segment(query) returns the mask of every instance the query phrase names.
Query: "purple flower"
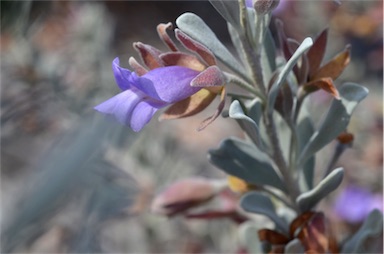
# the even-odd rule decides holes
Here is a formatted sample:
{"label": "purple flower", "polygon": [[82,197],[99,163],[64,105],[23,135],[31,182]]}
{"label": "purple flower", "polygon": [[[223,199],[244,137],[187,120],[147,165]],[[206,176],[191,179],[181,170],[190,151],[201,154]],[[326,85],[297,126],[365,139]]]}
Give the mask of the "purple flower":
{"label": "purple flower", "polygon": [[357,223],[363,221],[371,211],[376,208],[383,212],[383,199],[382,195],[378,194],[372,194],[367,190],[363,188],[355,186],[350,185],[345,188],[337,198],[335,202],[334,209],[337,215],[346,221],[353,223]]}
{"label": "purple flower", "polygon": [[150,120],[156,112],[159,109],[187,98],[199,91],[202,87],[193,87],[189,84],[200,72],[181,66],[170,66],[157,68],[150,71],[141,76],[139,76],[134,72],[119,66],[119,60],[117,57],[112,64],[116,82],[122,92],[108,100],[95,107],[96,110],[103,113],[114,115],[118,121],[129,126],[136,132],[141,130]]}
{"label": "purple flower", "polygon": [[195,115],[204,109],[214,100],[217,95],[221,94],[220,104],[214,114],[202,122],[198,129],[203,129],[219,116],[224,107],[226,91],[224,87],[225,80],[222,72],[216,65],[215,56],[204,46],[177,29],[175,31],[176,37],[185,48],[196,53],[199,57],[179,51],[176,45],[167,34],[166,30],[172,28],[171,23],[158,25],[157,30],[161,38],[171,51],[163,52],[151,46],[139,42],[134,44],[134,48],[138,51],[145,66],[141,65],[132,56],[129,60],[129,64],[134,71],[123,68],[119,65],[119,58],[114,59],[112,66],[116,82],[122,92],[94,108],[101,113],[112,115],[121,123],[129,126],[136,132],[140,131],[151,119],[159,109],[171,105],[162,115],[160,119],[176,119]]}

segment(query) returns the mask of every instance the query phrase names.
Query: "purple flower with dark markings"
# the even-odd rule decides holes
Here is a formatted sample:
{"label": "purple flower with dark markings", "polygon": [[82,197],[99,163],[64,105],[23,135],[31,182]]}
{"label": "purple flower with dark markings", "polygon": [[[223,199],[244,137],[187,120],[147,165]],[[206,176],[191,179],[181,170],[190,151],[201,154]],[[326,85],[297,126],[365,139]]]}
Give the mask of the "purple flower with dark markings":
{"label": "purple flower with dark markings", "polygon": [[212,53],[201,44],[195,41],[176,28],[176,38],[188,49],[198,54],[199,58],[194,55],[184,53],[179,51],[174,43],[166,33],[166,29],[171,28],[171,23],[158,25],[158,32],[161,38],[172,52],[163,52],[149,45],[141,43],[134,43],[134,47],[139,53],[146,67],[138,63],[132,56],[128,61],[134,72],[121,67],[118,58],[113,61],[112,67],[116,82],[122,92],[95,107],[97,111],[114,116],[119,122],[129,126],[136,132],[140,131],[151,119],[159,109],[171,105],[162,116],[161,119],[175,119],[190,116],[199,113],[213,101],[217,94],[221,94],[221,101],[217,110],[212,116],[203,121],[199,129],[204,128],[218,117],[224,106],[225,97],[224,76],[216,65],[216,61]]}

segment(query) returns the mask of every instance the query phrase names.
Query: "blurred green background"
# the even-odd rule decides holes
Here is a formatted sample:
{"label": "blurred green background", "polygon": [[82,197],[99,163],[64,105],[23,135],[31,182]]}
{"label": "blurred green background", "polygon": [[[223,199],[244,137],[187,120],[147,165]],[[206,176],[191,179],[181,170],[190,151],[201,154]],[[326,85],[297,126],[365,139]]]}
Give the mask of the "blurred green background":
{"label": "blurred green background", "polygon": [[[124,59],[137,55],[132,46],[133,42],[140,41],[165,50],[157,36],[156,24],[173,22],[183,12],[193,12],[201,16],[216,33],[231,48],[225,22],[206,1],[1,1],[1,225],[1,252],[33,253],[99,253],[103,252],[126,253],[138,252],[143,253],[234,253],[237,249],[236,226],[225,220],[213,221],[186,221],[181,218],[167,219],[151,214],[149,209],[152,196],[175,180],[194,175],[222,179],[222,173],[208,164],[206,150],[217,146],[224,137],[242,135],[235,122],[221,118],[202,132],[195,131],[200,121],[210,115],[210,108],[192,118],[158,123],[155,118],[139,135],[93,111],[93,107],[118,92],[111,68],[112,59],[119,55]],[[354,147],[345,153],[338,164],[346,168],[345,184],[352,183],[382,195],[383,133],[383,1],[343,1],[339,8],[331,1],[282,1],[274,16],[284,21],[287,35],[301,41],[307,36],[314,37],[326,27],[330,28],[326,60],[343,49],[346,44],[352,45],[352,62],[337,82],[350,81],[364,85],[371,91],[368,97],[358,108],[348,130],[355,135]],[[332,198],[321,205],[345,232],[355,229],[332,215]],[[329,97],[316,92],[311,109],[326,108]],[[320,170],[326,165],[332,149],[325,149],[316,165]],[[321,109],[314,114],[320,115]]]}

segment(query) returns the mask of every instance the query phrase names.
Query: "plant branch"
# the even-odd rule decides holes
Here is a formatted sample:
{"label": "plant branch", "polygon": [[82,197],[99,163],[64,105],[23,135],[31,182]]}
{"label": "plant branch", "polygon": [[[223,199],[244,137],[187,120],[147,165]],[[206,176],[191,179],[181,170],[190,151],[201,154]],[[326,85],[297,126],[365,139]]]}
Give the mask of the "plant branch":
{"label": "plant branch", "polygon": [[256,86],[262,95],[261,99],[264,101],[266,100],[266,93],[267,95],[266,89],[264,85],[263,75],[260,60],[261,55],[260,54],[260,49],[255,50],[252,46],[248,33],[251,29],[249,27],[249,23],[248,19],[247,8],[245,5],[244,0],[239,0],[240,14],[240,23],[244,30],[239,32],[239,36],[243,45],[245,53],[246,61],[249,63],[252,79],[255,82]]}
{"label": "plant branch", "polygon": [[272,157],[278,168],[285,181],[287,186],[288,194],[290,197],[294,205],[298,195],[300,194],[298,186],[294,179],[290,173],[281,150],[279,140],[277,134],[276,127],[273,119],[273,115],[265,111],[265,114],[263,118],[265,123],[266,129],[271,143],[272,149]]}
{"label": "plant branch", "polygon": [[296,208],[291,204],[287,200],[276,193],[269,189],[264,186],[259,186],[258,188],[262,191],[263,191],[269,194],[277,199],[283,203],[288,207],[294,210],[296,210]]}
{"label": "plant branch", "polygon": [[242,79],[237,76],[227,72],[224,72],[224,76],[225,75],[227,79],[227,83],[232,83],[246,90],[254,95],[258,96],[258,97],[262,98],[262,94],[258,91],[251,85]]}

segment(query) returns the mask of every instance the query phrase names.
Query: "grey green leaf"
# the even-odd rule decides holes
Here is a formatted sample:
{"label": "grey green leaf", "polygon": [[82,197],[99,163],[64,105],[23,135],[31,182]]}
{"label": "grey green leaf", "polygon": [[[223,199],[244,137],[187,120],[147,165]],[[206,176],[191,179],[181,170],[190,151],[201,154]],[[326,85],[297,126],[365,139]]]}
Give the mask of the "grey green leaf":
{"label": "grey green leaf", "polygon": [[313,189],[307,192],[303,193],[297,197],[296,202],[301,210],[302,212],[307,211],[312,209],[316,204],[330,193],[336,189],[341,183],[343,178],[344,172],[343,168],[338,168],[334,170],[326,177]]}
{"label": "grey green leaf", "polygon": [[[247,63],[247,58],[245,50],[240,37],[238,33],[238,31],[234,26],[229,23],[227,23],[228,29],[232,42],[233,45],[237,45],[234,47],[238,55],[242,62],[243,63]],[[244,64],[245,68],[247,68],[247,72],[249,72],[249,66],[246,64]]]}
{"label": "grey green leaf", "polygon": [[244,112],[238,100],[236,100],[231,103],[229,110],[229,116],[234,119],[236,119],[241,127],[247,134],[254,143],[262,150],[264,150],[264,145],[261,139],[260,138],[260,134],[258,125],[251,118],[244,114]]}
{"label": "grey green leaf", "polygon": [[276,214],[275,208],[270,198],[264,194],[257,192],[252,192],[245,194],[241,200],[240,201],[240,206],[246,211],[252,213],[261,214],[266,216],[272,220],[280,230],[281,230],[285,233],[288,233],[288,224]]}
{"label": "grey green leaf", "polygon": [[223,141],[218,149],[212,150],[209,151],[209,159],[211,163],[224,171],[228,174],[232,175],[244,180],[249,183],[257,185],[268,185],[284,191],[286,191],[285,185],[271,164],[270,159],[254,145],[235,138],[231,138]]}
{"label": "grey green leaf", "polygon": [[286,79],[288,75],[293,68],[296,64],[300,57],[311,47],[313,43],[311,38],[307,37],[301,44],[289,60],[285,65],[274,82],[269,92],[269,97],[267,105],[268,113],[272,113],[278,92],[278,91],[280,87]]}
{"label": "grey green leaf", "polygon": [[299,158],[299,165],[303,165],[309,157],[310,157],[322,148],[340,135],[345,130],[349,123],[351,115],[353,111],[360,101],[364,99],[368,94],[368,89],[362,86],[352,83],[345,83],[340,87],[339,91],[341,99],[340,100],[334,99],[326,116],[319,128],[311,137],[309,141],[308,141]]}
{"label": "grey green leaf", "polygon": [[378,253],[382,252],[383,223],[383,215],[381,211],[377,210],[373,210],[369,215],[357,232],[349,239],[345,242],[342,248],[341,253]]}
{"label": "grey green leaf", "polygon": [[214,33],[206,24],[200,17],[192,13],[185,13],[177,18],[176,23],[179,28],[185,33],[191,37],[204,45],[219,59],[230,68],[242,76],[249,80],[244,68],[229,51],[218,39]]}
{"label": "grey green leaf", "polygon": [[273,72],[276,70],[276,47],[271,33],[269,29],[267,28],[266,27],[265,37],[262,50],[261,57],[261,61],[263,68],[263,72],[264,84],[269,84],[269,82],[272,77]]}
{"label": "grey green leaf", "polygon": [[[300,154],[303,149],[310,139],[313,134],[315,130],[314,125],[308,113],[305,113],[305,115],[301,115],[298,122],[296,132],[298,133],[296,134],[298,141],[298,153]],[[304,189],[312,189],[313,187],[314,174],[315,160],[315,156],[312,156],[303,166],[302,172],[305,182],[306,188]]]}

